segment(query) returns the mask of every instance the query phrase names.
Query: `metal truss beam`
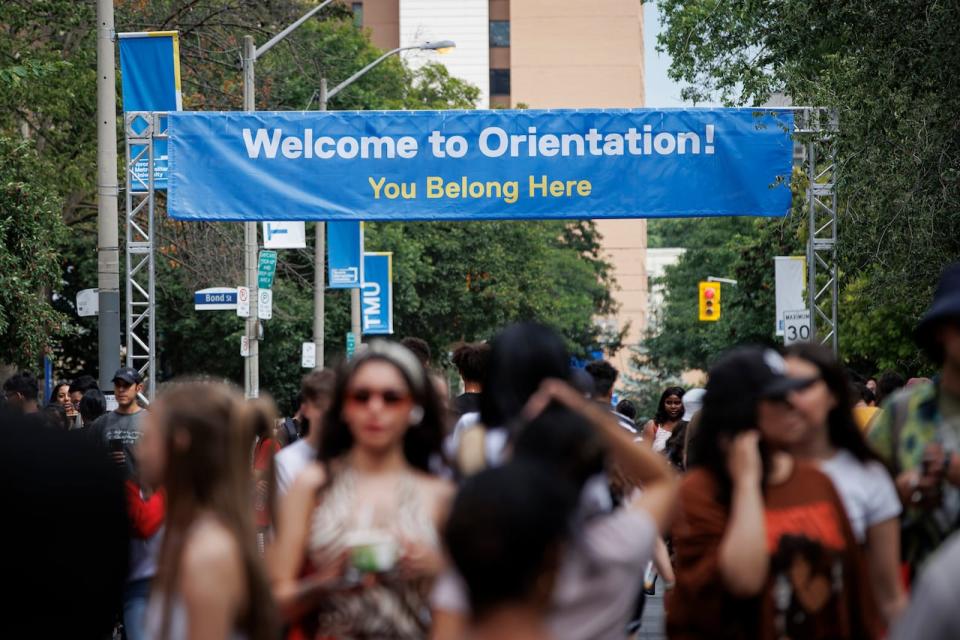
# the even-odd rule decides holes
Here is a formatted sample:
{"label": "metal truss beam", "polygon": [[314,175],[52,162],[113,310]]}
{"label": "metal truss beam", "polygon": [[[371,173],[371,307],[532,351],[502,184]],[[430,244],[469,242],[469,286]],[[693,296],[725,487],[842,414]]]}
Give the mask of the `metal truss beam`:
{"label": "metal truss beam", "polygon": [[831,347],[834,353],[838,354],[839,338],[838,311],[839,277],[837,255],[838,214],[836,184],[837,171],[836,152],[836,134],[839,130],[838,114],[835,110],[815,107],[806,107],[795,110],[795,134],[804,151],[803,168],[807,183],[805,202],[808,220],[808,237],[806,255],[808,274],[807,293],[811,320],[811,333],[820,343]]}
{"label": "metal truss beam", "polygon": [[125,278],[126,310],[125,319],[126,335],[126,365],[138,369],[142,374],[145,384],[143,399],[148,402],[154,399],[156,392],[156,305],[155,282],[155,222],[156,194],[154,182],[155,148],[154,141],[166,137],[164,112],[129,112],[124,118],[126,170],[125,211]]}

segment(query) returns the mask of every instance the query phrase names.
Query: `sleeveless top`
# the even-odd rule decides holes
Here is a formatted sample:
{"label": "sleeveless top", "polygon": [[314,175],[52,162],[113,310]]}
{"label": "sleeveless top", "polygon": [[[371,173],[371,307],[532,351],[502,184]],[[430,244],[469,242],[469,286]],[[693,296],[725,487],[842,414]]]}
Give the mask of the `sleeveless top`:
{"label": "sleeveless top", "polygon": [[663,452],[665,450],[667,442],[670,438],[673,432],[662,427],[655,423],[655,434],[652,446],[653,451],[659,453]]}
{"label": "sleeveless top", "polygon": [[[428,636],[430,625],[429,599],[430,579],[404,580],[386,573],[378,577],[377,584],[358,592],[330,594],[321,603],[316,617],[318,638],[357,639],[422,639]],[[313,567],[320,566],[338,557],[346,550],[345,537],[356,531],[369,531],[372,523],[359,522],[362,512],[354,503],[357,479],[355,472],[348,467],[335,475],[312,517],[308,546],[308,556]],[[417,542],[438,547],[439,539],[428,507],[421,498],[413,474],[408,472],[401,475],[395,484],[390,502],[396,509],[383,520],[389,524],[377,532],[393,536],[399,544],[403,541]]]}

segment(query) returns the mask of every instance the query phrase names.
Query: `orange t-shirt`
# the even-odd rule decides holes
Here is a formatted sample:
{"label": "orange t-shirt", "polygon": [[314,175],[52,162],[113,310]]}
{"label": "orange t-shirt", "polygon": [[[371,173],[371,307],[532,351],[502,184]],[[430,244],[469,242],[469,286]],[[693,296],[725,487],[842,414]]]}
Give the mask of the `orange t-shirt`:
{"label": "orange t-shirt", "polygon": [[671,533],[675,552],[676,587],[670,598],[667,615],[667,629],[670,639],[760,639],[764,640],[858,638],[878,638],[881,629],[872,591],[865,570],[864,559],[852,532],[841,501],[828,477],[807,464],[797,463],[787,482],[767,488],[764,497],[767,546],[770,557],[770,569],[766,585],[759,596],[745,599],[735,597],[724,588],[719,568],[719,548],[727,525],[729,508],[717,500],[719,486],[713,475],[704,469],[695,469],[685,477],[680,490],[680,513]]}

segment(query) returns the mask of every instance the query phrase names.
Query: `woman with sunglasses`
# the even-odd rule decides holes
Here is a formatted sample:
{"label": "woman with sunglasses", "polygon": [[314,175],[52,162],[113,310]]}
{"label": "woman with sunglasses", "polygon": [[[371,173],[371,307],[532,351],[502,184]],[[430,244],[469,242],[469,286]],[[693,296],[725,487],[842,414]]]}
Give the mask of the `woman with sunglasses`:
{"label": "woman with sunglasses", "polygon": [[804,383],[785,397],[791,409],[790,420],[796,425],[794,442],[788,449],[795,457],[813,462],[830,477],[842,499],[858,542],[865,547],[874,593],[880,610],[888,624],[905,608],[907,599],[899,577],[900,551],[900,530],[899,517],[902,507],[890,475],[866,442],[853,417],[850,400],[848,378],[830,351],[816,344],[797,344],[786,349],[786,376]]}
{"label": "woman with sunglasses", "polygon": [[440,456],[444,414],[427,372],[411,352],[396,343],[374,342],[339,371],[333,400],[324,424],[318,460],[298,477],[280,508],[276,549],[272,564],[274,593],[289,622],[296,624],[291,638],[361,637],[425,638],[430,625],[428,598],[433,579],[443,567],[438,530],[452,496],[452,485],[429,474],[430,465]]}

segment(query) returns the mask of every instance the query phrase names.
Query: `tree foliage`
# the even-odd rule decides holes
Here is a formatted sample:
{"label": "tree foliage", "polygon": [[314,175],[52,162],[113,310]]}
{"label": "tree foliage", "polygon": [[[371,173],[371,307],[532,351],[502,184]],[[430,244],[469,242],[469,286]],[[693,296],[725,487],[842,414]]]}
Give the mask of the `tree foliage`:
{"label": "tree foliage", "polygon": [[[707,369],[722,352],[737,344],[773,342],[775,313],[773,256],[796,255],[802,251],[797,223],[803,219],[795,215],[782,220],[745,218],[697,219],[672,221],[665,225],[656,225],[659,238],[687,249],[676,264],[666,268],[662,283],[665,289],[661,321],[658,332],[644,340],[644,365],[674,375],[689,369]],[[698,283],[711,276],[737,280],[737,285],[721,284],[721,319],[715,323],[698,321]]]}
{"label": "tree foliage", "polygon": [[59,284],[59,268],[56,247],[64,232],[56,190],[44,178],[47,170],[27,143],[0,136],[0,267],[0,361],[27,367],[38,361],[48,343],[47,336],[60,334],[65,317],[54,310],[48,294]]}
{"label": "tree foliage", "polygon": [[717,96],[729,104],[761,104],[777,91],[791,97],[794,103],[833,107],[839,112],[838,157],[840,170],[837,185],[840,201],[839,251],[842,280],[840,345],[844,358],[868,370],[884,365],[912,371],[925,366],[909,335],[927,304],[942,266],[960,258],[960,132],[955,115],[960,111],[960,3],[928,0],[854,0],[843,2],[797,0],[727,3],[714,0],[658,0],[664,23],[658,46],[672,57],[671,77],[686,83],[685,96],[694,100]]}

